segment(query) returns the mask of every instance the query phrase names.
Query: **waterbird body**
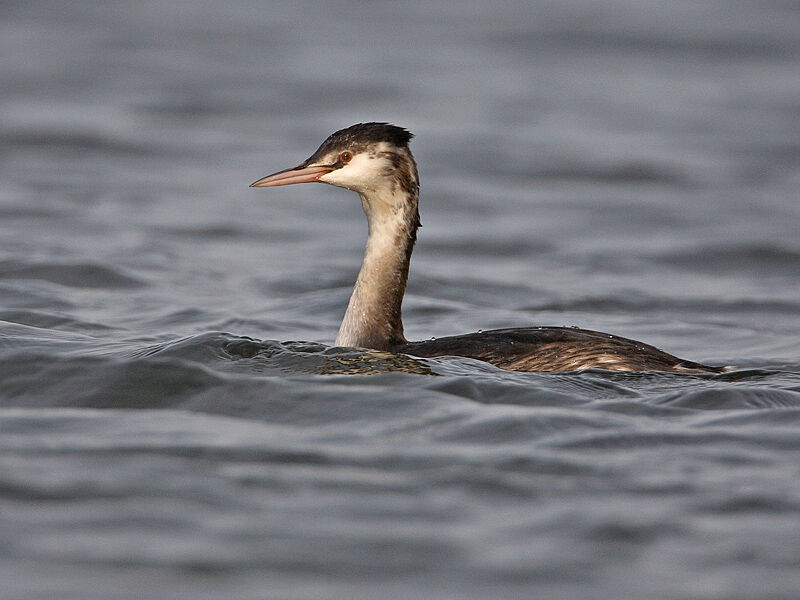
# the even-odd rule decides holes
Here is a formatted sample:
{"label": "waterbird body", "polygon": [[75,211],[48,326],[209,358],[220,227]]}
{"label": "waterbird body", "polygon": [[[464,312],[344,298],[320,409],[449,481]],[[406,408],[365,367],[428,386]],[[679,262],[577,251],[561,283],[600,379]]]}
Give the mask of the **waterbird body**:
{"label": "waterbird body", "polygon": [[461,356],[485,361],[506,369],[524,371],[563,371],[595,368],[626,371],[718,372],[722,369],[680,359],[647,344],[604,333],[568,327],[533,327],[493,330],[415,342],[405,340],[401,315],[401,306],[407,282],[410,259],[420,223],[418,209],[419,181],[416,163],[408,145],[413,134],[402,128],[386,123],[361,123],[336,132],[327,138],[313,155],[297,167],[280,171],[254,182],[250,187],[267,187],[309,182],[321,182],[352,190],[359,194],[369,230],[363,262],[335,342],[339,346],[348,346],[402,353],[420,357]]}

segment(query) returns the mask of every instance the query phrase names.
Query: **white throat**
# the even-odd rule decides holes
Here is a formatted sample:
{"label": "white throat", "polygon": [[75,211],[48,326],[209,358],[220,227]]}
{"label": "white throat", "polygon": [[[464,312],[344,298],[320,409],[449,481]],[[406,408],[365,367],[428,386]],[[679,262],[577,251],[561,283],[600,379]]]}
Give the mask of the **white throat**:
{"label": "white throat", "polygon": [[369,232],[363,262],[335,342],[336,346],[347,346],[389,350],[405,342],[401,314],[401,306],[406,286],[410,259],[418,223],[416,193],[403,190],[398,184],[375,191],[360,193],[363,208],[368,220]]}

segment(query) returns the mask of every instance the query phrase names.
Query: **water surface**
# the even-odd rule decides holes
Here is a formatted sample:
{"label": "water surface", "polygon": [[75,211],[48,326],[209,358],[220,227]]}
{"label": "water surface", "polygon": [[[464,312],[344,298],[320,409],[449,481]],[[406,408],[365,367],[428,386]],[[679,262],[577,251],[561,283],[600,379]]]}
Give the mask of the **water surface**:
{"label": "water surface", "polygon": [[[796,598],[800,589],[800,61],[800,12],[792,2],[670,3],[612,0],[604,2],[446,3],[71,2],[7,2],[0,11],[0,461],[0,593],[5,598],[119,599],[516,598]],[[331,347],[360,261],[366,227],[356,196],[324,185],[252,191],[250,181],[305,159],[331,131],[367,120],[388,120],[411,129],[422,178],[422,222],[404,309],[406,334],[414,339],[508,326],[575,325],[640,339],[691,360],[736,367],[722,375],[510,373],[467,359],[424,360]]]}

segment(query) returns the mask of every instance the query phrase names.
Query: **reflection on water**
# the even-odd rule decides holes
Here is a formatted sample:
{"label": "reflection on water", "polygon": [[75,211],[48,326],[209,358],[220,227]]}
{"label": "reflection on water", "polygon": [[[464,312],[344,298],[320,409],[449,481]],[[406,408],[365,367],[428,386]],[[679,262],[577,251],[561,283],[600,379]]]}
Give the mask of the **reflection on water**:
{"label": "reflection on water", "polygon": [[234,358],[247,359],[246,366],[236,365],[239,369],[256,370],[259,362],[271,369],[277,368],[288,373],[306,372],[327,375],[369,375],[397,371],[421,375],[434,375],[433,371],[421,360],[405,355],[373,350],[364,351],[355,349],[339,348],[329,348],[319,343],[299,342],[268,343],[245,339],[240,339],[225,344],[225,351]]}

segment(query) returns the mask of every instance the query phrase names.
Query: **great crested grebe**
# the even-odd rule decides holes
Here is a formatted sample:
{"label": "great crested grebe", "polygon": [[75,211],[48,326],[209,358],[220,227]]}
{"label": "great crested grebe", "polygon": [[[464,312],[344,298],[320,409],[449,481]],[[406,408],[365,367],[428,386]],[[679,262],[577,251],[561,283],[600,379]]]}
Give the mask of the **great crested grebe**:
{"label": "great crested grebe", "polygon": [[388,351],[421,357],[460,356],[485,361],[505,369],[521,371],[568,371],[594,368],[624,371],[720,372],[725,369],[683,360],[644,343],[599,332],[567,327],[535,327],[500,329],[414,342],[405,340],[401,315],[401,306],[406,287],[410,259],[420,223],[418,208],[419,179],[415,160],[409,148],[410,132],[395,125],[374,122],[357,124],[331,134],[312,156],[296,167],[277,172],[253,182],[250,187],[265,187],[311,182],[321,182],[358,192],[368,223],[369,232],[363,262],[336,339],[336,345]]}

